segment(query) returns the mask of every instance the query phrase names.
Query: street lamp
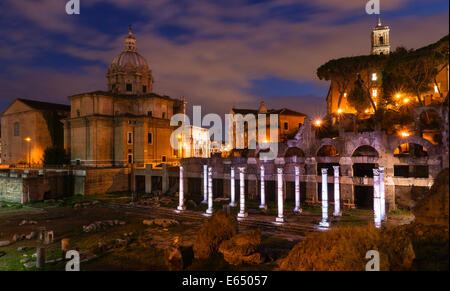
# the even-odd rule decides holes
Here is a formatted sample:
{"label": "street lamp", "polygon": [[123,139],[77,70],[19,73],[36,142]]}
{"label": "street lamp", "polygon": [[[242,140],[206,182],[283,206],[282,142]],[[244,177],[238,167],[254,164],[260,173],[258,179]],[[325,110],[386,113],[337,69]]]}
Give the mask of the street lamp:
{"label": "street lamp", "polygon": [[32,140],[30,137],[26,137],[28,138],[25,138],[26,143],[27,141],[28,153],[28,167],[31,168],[30,152],[30,144]]}

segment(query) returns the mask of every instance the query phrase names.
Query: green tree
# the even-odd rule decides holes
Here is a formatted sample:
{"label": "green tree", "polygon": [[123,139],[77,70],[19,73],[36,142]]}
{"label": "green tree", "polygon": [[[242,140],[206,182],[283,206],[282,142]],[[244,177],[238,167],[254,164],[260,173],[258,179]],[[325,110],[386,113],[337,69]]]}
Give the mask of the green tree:
{"label": "green tree", "polygon": [[45,166],[62,165],[68,164],[69,162],[69,158],[64,149],[59,147],[48,147],[44,152],[44,160],[43,162]]}

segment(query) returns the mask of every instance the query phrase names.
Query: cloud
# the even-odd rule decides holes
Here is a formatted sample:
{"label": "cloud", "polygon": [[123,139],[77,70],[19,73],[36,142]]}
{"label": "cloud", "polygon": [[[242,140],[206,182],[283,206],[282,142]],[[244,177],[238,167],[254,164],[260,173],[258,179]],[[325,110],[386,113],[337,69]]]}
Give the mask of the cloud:
{"label": "cloud", "polygon": [[[363,15],[366,1],[347,1],[329,0],[307,1],[291,0],[255,1],[219,0],[215,1],[199,0],[154,0],[150,1],[132,0],[94,0],[82,2],[82,13],[94,13],[98,4],[108,4],[136,14],[138,21],[134,28],[139,53],[147,59],[156,78],[155,91],[175,97],[186,96],[190,105],[202,105],[205,112],[227,113],[232,106],[257,107],[259,101],[265,100],[273,107],[288,107],[309,114],[316,114],[315,108],[324,104],[326,89],[321,96],[308,95],[304,92],[298,92],[297,96],[273,98],[249,93],[257,80],[275,78],[300,82],[319,82],[315,75],[316,69],[330,59],[354,55],[368,54],[370,50],[370,32],[376,21],[375,17]],[[7,17],[24,19],[34,25],[19,23],[13,28],[0,27],[0,41],[0,61],[6,62],[5,70],[0,69],[0,86],[5,89],[0,93],[0,98],[11,98],[16,96],[65,102],[68,95],[106,88],[105,75],[109,62],[121,51],[127,28],[123,28],[123,35],[113,35],[108,31],[101,31],[91,24],[77,24],[64,15],[64,9],[50,0],[30,1],[8,1],[12,14]],[[411,48],[416,48],[435,41],[448,33],[448,10],[438,14],[420,15],[400,15],[383,21],[392,28],[391,39],[393,47],[404,45]],[[83,65],[74,66],[71,72],[57,67],[43,68],[29,66],[27,62],[40,57],[43,51],[60,54],[72,58],[95,63],[89,66]],[[406,0],[382,1],[382,11],[401,11],[412,1]],[[187,33],[174,36],[162,35],[159,28],[168,24],[186,29]],[[291,16],[299,13],[298,19]],[[140,19],[143,14],[147,22]]]}

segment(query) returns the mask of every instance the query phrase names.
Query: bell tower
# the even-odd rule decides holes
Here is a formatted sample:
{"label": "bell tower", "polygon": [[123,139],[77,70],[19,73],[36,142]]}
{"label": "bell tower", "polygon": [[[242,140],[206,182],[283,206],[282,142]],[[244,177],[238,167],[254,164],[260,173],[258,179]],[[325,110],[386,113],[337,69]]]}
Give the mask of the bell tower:
{"label": "bell tower", "polygon": [[390,30],[389,26],[383,26],[379,17],[377,26],[373,29],[372,34],[372,47],[371,54],[376,55],[386,55],[390,54]]}

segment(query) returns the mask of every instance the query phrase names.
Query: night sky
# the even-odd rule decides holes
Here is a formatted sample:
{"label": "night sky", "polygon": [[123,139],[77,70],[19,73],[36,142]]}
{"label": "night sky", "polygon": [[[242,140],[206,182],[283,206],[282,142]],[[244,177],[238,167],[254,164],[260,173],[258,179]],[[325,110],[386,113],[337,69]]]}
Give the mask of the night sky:
{"label": "night sky", "polygon": [[[263,99],[270,108],[288,107],[315,117],[326,110],[325,101],[329,83],[319,81],[315,74],[317,68],[329,59],[370,53],[370,31],[376,24],[377,16],[365,14],[366,0],[81,0],[81,14],[69,16],[65,12],[66,0],[0,0],[0,112],[16,97],[68,104],[68,96],[80,93],[106,89],[105,73],[113,57],[122,51],[124,38],[128,31],[128,25],[132,24],[137,43],[138,52],[147,59],[155,77],[155,92],[177,98],[185,95],[190,107],[202,104],[204,113],[215,112],[224,115],[231,107],[256,108]],[[391,44],[394,49],[399,46],[417,48],[438,40],[448,33],[449,15],[449,0],[381,0],[383,24],[391,26]]]}

